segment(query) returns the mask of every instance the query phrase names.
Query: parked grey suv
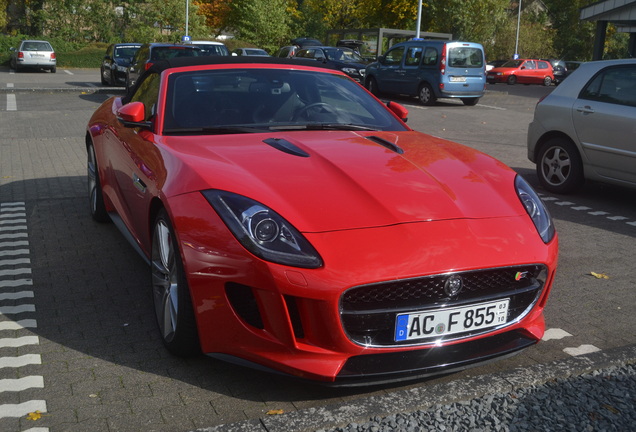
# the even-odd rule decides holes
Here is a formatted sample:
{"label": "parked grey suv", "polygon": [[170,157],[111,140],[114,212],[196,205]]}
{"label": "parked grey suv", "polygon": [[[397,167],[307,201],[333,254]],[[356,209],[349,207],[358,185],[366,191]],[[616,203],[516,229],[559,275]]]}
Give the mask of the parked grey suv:
{"label": "parked grey suv", "polygon": [[38,40],[23,40],[17,49],[13,47],[10,48],[11,54],[10,63],[10,67],[17,72],[26,68],[51,70],[52,74],[56,72],[56,55],[54,49],[48,41]]}

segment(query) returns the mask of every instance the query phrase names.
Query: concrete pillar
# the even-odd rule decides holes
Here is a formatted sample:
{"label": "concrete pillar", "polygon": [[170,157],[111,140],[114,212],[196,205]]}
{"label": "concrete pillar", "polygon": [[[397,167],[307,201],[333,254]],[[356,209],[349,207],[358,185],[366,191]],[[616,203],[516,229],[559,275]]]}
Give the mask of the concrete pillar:
{"label": "concrete pillar", "polygon": [[595,36],[593,52],[593,56],[592,60],[602,60],[603,58],[604,47],[606,35],[607,25],[607,21],[597,21],[596,31]]}

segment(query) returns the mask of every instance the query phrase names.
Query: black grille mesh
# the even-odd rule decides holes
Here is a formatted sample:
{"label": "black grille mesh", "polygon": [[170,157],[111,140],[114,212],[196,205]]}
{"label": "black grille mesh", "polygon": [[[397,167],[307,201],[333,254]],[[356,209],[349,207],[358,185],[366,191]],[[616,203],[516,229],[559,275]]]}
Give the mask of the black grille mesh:
{"label": "black grille mesh", "polygon": [[[519,318],[538,297],[545,283],[545,267],[540,265],[527,266],[509,267],[456,273],[452,275],[460,275],[463,281],[463,287],[457,295],[449,296],[444,289],[445,283],[451,274],[437,275],[420,278],[387,282],[351,288],[342,295],[340,304],[342,321],[345,331],[353,341],[364,345],[383,346],[426,343],[426,339],[395,343],[393,335],[397,313],[421,311],[443,307],[464,305],[505,298],[510,298],[508,321]],[[454,339],[471,336],[471,332],[452,336]]]}

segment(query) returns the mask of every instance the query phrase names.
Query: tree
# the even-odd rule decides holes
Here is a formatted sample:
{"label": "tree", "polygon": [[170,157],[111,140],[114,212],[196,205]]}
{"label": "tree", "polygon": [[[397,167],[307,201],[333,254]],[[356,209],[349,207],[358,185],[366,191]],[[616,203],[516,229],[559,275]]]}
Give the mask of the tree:
{"label": "tree", "polygon": [[268,51],[273,52],[287,43],[291,36],[292,10],[294,5],[287,0],[233,0],[230,4],[230,9],[226,23],[226,27],[233,32],[236,38],[258,46]]}

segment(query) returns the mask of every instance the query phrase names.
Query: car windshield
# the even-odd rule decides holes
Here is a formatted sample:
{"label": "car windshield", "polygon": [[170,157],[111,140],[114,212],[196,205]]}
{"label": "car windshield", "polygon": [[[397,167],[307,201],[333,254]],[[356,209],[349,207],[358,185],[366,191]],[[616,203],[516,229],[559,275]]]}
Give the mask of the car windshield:
{"label": "car windshield", "polygon": [[354,51],[352,49],[344,48],[330,48],[324,50],[326,56],[328,60],[348,62],[364,62],[364,59]]}
{"label": "car windshield", "polygon": [[201,49],[201,55],[206,56],[225,56],[229,55],[229,51],[225,45],[209,44],[199,44],[199,43],[195,45]]}
{"label": "car windshield", "polygon": [[156,47],[152,50],[151,59],[154,60],[165,60],[178,57],[189,57],[198,56],[200,53],[200,49],[190,48],[192,47],[172,46],[167,46],[163,47]]}
{"label": "car windshield", "polygon": [[22,46],[22,51],[53,51],[53,50],[50,44],[46,42],[25,42]]}
{"label": "car windshield", "polygon": [[139,46],[123,46],[121,47],[116,47],[114,53],[114,57],[117,58],[128,59],[132,59],[139,48]]}
{"label": "car windshield", "polygon": [[465,47],[450,47],[448,54],[448,63],[449,67],[476,68],[483,68],[483,64],[484,60],[482,50],[478,48],[470,47]]}
{"label": "car windshield", "polygon": [[331,73],[282,69],[250,69],[229,69],[174,73],[169,76],[164,119],[164,134],[178,135],[207,133],[214,134],[261,132],[276,130],[294,131],[311,129],[330,130],[380,130],[401,131],[408,130],[390,112],[359,85],[347,77]]}
{"label": "car windshield", "polygon": [[508,68],[517,68],[525,61],[521,60],[510,60],[503,64],[501,67]]}

